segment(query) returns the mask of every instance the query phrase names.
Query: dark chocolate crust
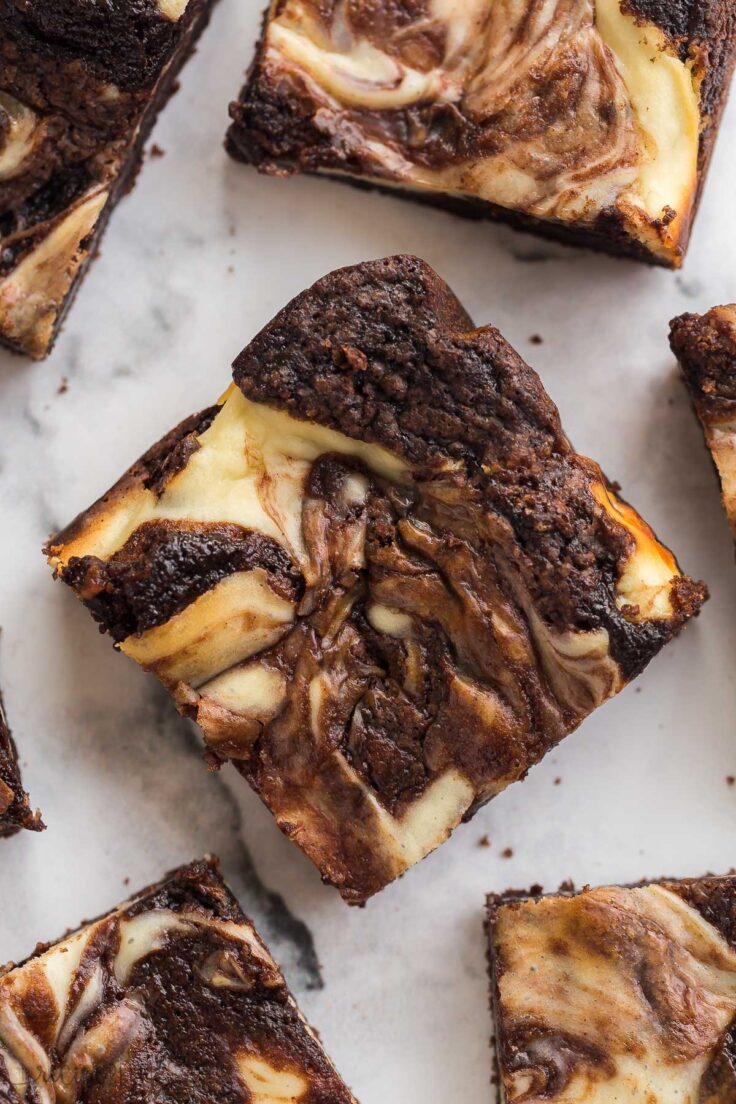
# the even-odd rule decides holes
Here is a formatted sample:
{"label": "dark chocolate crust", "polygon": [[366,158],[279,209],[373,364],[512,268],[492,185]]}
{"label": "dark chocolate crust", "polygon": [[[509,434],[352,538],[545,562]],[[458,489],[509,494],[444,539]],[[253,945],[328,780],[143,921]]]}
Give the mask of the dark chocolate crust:
{"label": "dark chocolate crust", "polygon": [[628,678],[636,675],[706,597],[703,586],[684,579],[681,585],[675,621],[637,622],[625,618],[612,600],[620,566],[630,550],[629,536],[611,522],[590,493],[591,478],[605,479],[594,464],[576,454],[562,430],[558,412],[535,373],[491,325],[477,330],[446,284],[421,259],[398,256],[337,270],[297,297],[270,322],[234,362],[234,378],[245,396],[382,446],[431,473],[447,460],[459,463],[468,479],[525,553],[524,580],[548,622],[558,628],[581,630],[604,628],[610,633],[613,653]]}
{"label": "dark chocolate crust", "polygon": [[[203,858],[166,872],[162,878],[138,890],[129,898],[124,907],[127,915],[133,916],[154,908],[181,912],[189,909],[200,910],[222,920],[238,922],[248,921],[238,902],[222,878],[219,857],[208,854]],[[19,961],[5,963],[0,969],[0,977],[14,969],[34,960],[59,943],[109,915],[106,911],[90,919],[85,919],[76,927],[69,928],[56,939],[38,943],[31,954]]]}
{"label": "dark chocolate crust", "polygon": [[[66,1086],[68,1078],[88,1104],[136,1104],[157,1099],[172,1104],[246,1104],[252,1095],[237,1072],[239,1056],[251,1056],[277,1070],[293,1071],[309,1082],[300,1098],[307,1104],[351,1104],[353,1099],[303,1020],[275,963],[247,942],[210,923],[250,925],[239,905],[222,880],[216,860],[208,859],[172,871],[161,881],[140,892],[116,912],[93,923],[101,925],[85,953],[92,965],[98,961],[106,988],[85,1024],[53,1049],[51,1078]],[[152,911],[183,915],[185,931],[172,930],[164,941],[154,941],[150,950],[135,958],[126,978],[122,981],[112,965],[120,948],[120,925]],[[128,1032],[126,1049],[120,1054],[111,1049],[103,1034],[101,1044],[85,1040],[104,1023],[128,1025],[132,1014],[139,1026]],[[44,1038],[40,1027],[43,1009],[34,1006],[32,986],[25,1001],[26,1022]],[[81,966],[71,999],[77,1003],[85,968]],[[21,970],[55,945],[40,945]],[[4,1066],[0,1066],[0,1096],[6,1087]],[[62,1024],[70,1012],[62,1008]]]}
{"label": "dark chocolate crust", "polygon": [[27,57],[35,57],[52,70],[65,62],[80,63],[87,70],[129,92],[149,88],[156,80],[161,69],[177,47],[181,31],[176,22],[163,16],[155,0],[107,0],[104,6],[72,0],[57,0],[51,5],[40,0],[0,0],[0,20],[4,31],[14,39],[20,52]]}
{"label": "dark chocolate crust", "polygon": [[[630,260],[656,267],[668,267],[667,263],[627,234],[620,213],[614,210],[603,212],[592,222],[583,224],[564,222],[550,218],[544,219],[482,200],[383,186],[379,181],[334,175],[323,175],[320,179],[361,190],[380,193],[402,201],[429,207],[470,220],[501,223],[515,231],[561,244],[613,256],[621,260]],[[229,153],[237,160],[246,160],[229,147]],[[306,175],[321,175],[317,172]]]}
{"label": "dark chocolate crust", "polygon": [[43,830],[44,826],[39,813],[32,811],[27,794],[22,786],[16,746],[7,723],[2,696],[0,694],[0,838],[10,836],[22,829],[37,831]]}
{"label": "dark chocolate crust", "polygon": [[263,535],[234,524],[194,523],[184,525],[163,520],[142,524],[123,547],[107,562],[91,556],[73,557],[60,575],[65,583],[84,595],[86,606],[117,642],[162,624],[229,575],[259,567],[268,573],[271,589],[288,599],[299,600],[303,590],[302,576],[281,546]]}
{"label": "dark chocolate crust", "polygon": [[[34,110],[48,134],[20,175],[0,184],[0,277],[7,275],[43,242],[45,233],[89,190],[100,184],[108,189],[108,197],[90,235],[79,245],[83,259],[68,290],[58,299],[51,338],[33,347],[0,331],[0,345],[39,359],[49,354],[89,264],[95,256],[112,210],[135,182],[146,142],[158,115],[177,87],[177,76],[209,20],[215,0],[190,0],[182,19],[175,22],[162,16],[153,0],[113,0],[103,6],[68,0],[50,7],[34,0],[0,0],[0,90]],[[116,99],[108,100],[101,94],[111,84],[119,90]]]}
{"label": "dark chocolate crust", "polygon": [[[670,345],[679,362],[699,417],[706,423],[730,419],[736,415],[736,308],[715,308],[704,315],[687,313],[673,319],[670,324]],[[733,321],[727,317],[727,312],[733,315]]]}

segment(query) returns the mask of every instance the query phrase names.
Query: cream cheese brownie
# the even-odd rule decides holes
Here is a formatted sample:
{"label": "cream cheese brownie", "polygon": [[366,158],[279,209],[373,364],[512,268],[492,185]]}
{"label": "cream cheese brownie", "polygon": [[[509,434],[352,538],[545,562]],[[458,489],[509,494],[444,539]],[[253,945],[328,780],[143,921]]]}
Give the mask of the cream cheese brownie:
{"label": "cream cheese brownie", "polygon": [[670,340],[671,346],[680,363],[693,403],[720,478],[724,505],[733,533],[736,538],[736,305],[718,306],[703,315],[685,313],[671,321]]}
{"label": "cream cheese brownie", "polygon": [[489,897],[490,955],[500,1102],[572,1104],[731,1104],[736,1098],[736,876],[660,882],[628,888],[614,886],[522,898],[517,893]]}
{"label": "cream cheese brownie", "polygon": [[50,5],[42,0],[0,0],[0,342],[37,359],[48,354],[78,283],[94,251],[111,210],[132,182],[139,165],[143,144],[157,114],[175,87],[175,77],[207,19],[213,0],[109,0],[104,4],[65,0]]}
{"label": "cream cheese brownie", "polygon": [[450,290],[424,262],[401,255],[337,270],[296,298],[248,345],[234,363],[234,382],[218,404],[182,424],[131,468],[112,490],[49,542],[46,550],[56,575],[72,587],[122,651],[164,680],[180,709],[200,723],[212,761],[232,760],[259,793],[281,826],[350,902],[362,902],[443,842],[459,822],[516,779],[599,705],[626,685],[700,607],[706,589],[688,578],[637,513],[618,496],[595,463],[575,453],[538,378],[492,326],[476,329]]}
{"label": "cream cheese brownie", "polygon": [[27,793],[23,789],[18,761],[17,750],[7,722],[2,696],[0,693],[0,838],[11,836],[23,828],[39,832],[44,826],[39,813],[31,810]]}
{"label": "cream cheese brownie", "polygon": [[0,1099],[10,1104],[34,1101],[40,1104],[137,1104],[156,1101],[173,1104],[356,1104],[297,1007],[271,955],[223,882],[213,861],[183,867],[103,917],[50,946],[40,947],[22,965],[6,967],[0,978]]}
{"label": "cream cheese brownie", "polygon": [[681,265],[725,100],[736,53],[736,10],[729,0],[464,0],[271,0],[254,62],[239,100],[231,105],[228,152],[266,173],[283,176],[302,171],[327,174],[368,186],[390,189],[467,214],[504,220],[522,229],[672,267]]}

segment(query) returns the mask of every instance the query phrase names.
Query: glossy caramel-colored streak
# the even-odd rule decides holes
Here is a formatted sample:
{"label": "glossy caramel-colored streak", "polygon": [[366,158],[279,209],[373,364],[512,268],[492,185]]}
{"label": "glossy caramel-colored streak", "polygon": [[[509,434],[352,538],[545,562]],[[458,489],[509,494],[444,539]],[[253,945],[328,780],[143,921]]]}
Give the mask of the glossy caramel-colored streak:
{"label": "glossy caramel-colored streak", "polygon": [[672,616],[672,584],[681,574],[674,555],[660,543],[652,529],[630,505],[621,499],[602,482],[594,482],[591,487],[592,494],[605,511],[632,536],[634,545],[632,553],[622,566],[617,584],[617,604],[628,619],[637,622],[667,618]]}

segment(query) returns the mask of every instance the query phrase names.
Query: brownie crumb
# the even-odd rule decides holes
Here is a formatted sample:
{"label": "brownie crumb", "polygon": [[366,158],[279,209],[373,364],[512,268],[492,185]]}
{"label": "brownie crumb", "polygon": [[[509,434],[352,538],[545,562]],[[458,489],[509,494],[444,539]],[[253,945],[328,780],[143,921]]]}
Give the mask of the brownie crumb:
{"label": "brownie crumb", "polygon": [[489,836],[486,834],[481,837],[478,841],[478,846],[482,848],[490,848],[491,842]]}
{"label": "brownie crumb", "polygon": [[556,777],[554,780],[554,785],[556,786],[560,785],[562,780],[561,777]]}
{"label": "brownie crumb", "polygon": [[503,850],[501,854],[504,859],[510,859],[514,853],[512,848],[508,847]]}
{"label": "brownie crumb", "polygon": [[543,345],[543,339],[541,335],[537,334],[534,334],[529,337],[529,342],[533,345]]}
{"label": "brownie crumb", "polygon": [[165,156],[166,151],[162,148],[156,143],[153,143],[150,148],[149,152],[150,158],[161,158]]}
{"label": "brownie crumb", "polygon": [[57,395],[62,395],[67,393],[69,389],[69,384],[68,377],[64,376],[61,381],[57,390]]}
{"label": "brownie crumb", "polygon": [[730,776],[726,776],[726,781],[729,787],[730,786],[734,786],[735,783],[736,785],[736,776],[732,775],[728,775]]}

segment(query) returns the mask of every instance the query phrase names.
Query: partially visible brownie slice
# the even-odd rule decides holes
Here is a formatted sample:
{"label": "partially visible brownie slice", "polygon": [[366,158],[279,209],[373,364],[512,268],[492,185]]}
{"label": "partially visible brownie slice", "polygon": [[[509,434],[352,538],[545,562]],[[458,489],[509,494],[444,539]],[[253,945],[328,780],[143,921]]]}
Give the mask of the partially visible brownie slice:
{"label": "partially visible brownie slice", "polygon": [[22,786],[16,747],[7,722],[2,695],[0,695],[0,837],[8,837],[23,828],[39,832],[44,826],[39,813],[31,810],[28,797]]}
{"label": "partially visible brownie slice", "polygon": [[108,0],[103,4],[82,0],[0,0],[0,342],[38,359],[48,354],[83,271],[94,253],[111,210],[134,179],[148,132],[175,85],[176,75],[206,23],[213,0]]}
{"label": "partially visible brownie slice", "polygon": [[475,328],[451,291],[423,261],[401,255],[332,272],[294,300],[246,347],[234,364],[234,383],[219,404],[188,420],[134,465],[111,491],[47,544],[55,574],[72,587],[119,648],[165,682],[180,709],[202,725],[211,761],[232,760],[274,813],[278,823],[350,902],[362,902],[443,842],[462,819],[518,778],[597,707],[624,687],[700,608],[706,588],[688,578],[639,515],[616,494],[596,463],[575,452],[539,379],[492,326]]}
{"label": "partially visible brownie slice", "polygon": [[736,8],[731,0],[577,0],[573,3],[518,0],[513,4],[485,0],[400,2],[393,0],[271,0],[248,81],[232,108],[226,147],[233,156],[278,177],[306,171],[390,191],[476,217],[498,219],[547,236],[672,267],[682,263],[729,86],[736,50]]}
{"label": "partially visible brownie slice", "polygon": [[510,894],[489,897],[490,960],[500,1103],[549,1101],[553,1104],[696,1104],[732,1104],[736,1099],[736,876],[667,881],[631,887],[612,886],[547,896]]}
{"label": "partially visible brownie slice", "polygon": [[329,1062],[317,1038],[300,1013],[274,960],[220,877],[216,862],[209,860],[182,867],[103,917],[55,943],[40,947],[21,965],[7,967],[0,979],[0,1099],[13,1104],[23,1101],[101,1104],[355,1104],[354,1098]]}
{"label": "partially visible brownie slice", "polygon": [[704,315],[686,313],[671,321],[670,340],[671,346],[680,363],[693,403],[720,478],[725,509],[733,532],[736,538],[736,305],[714,307]]}

